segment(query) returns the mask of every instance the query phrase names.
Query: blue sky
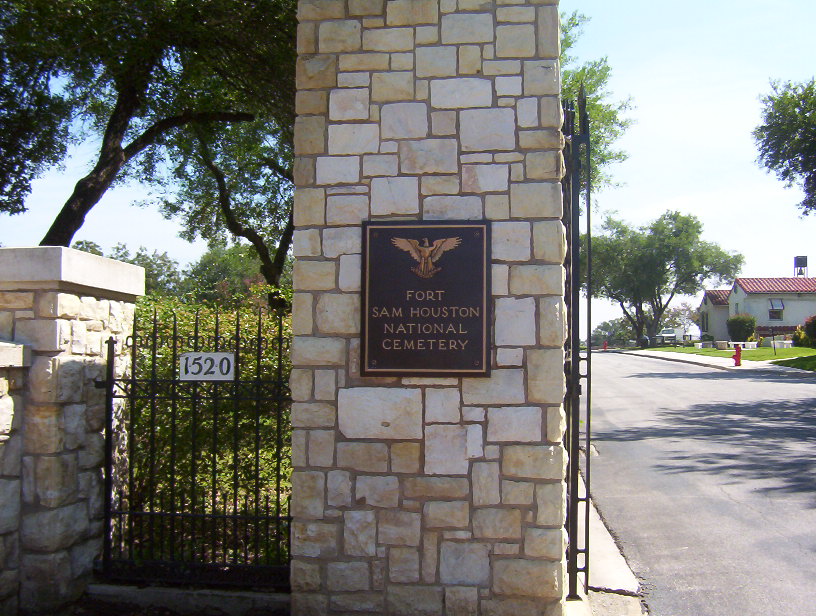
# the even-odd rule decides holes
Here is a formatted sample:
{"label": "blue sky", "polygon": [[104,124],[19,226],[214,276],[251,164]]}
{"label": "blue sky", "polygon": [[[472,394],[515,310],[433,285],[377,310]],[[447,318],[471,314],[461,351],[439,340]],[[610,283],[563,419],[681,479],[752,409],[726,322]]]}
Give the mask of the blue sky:
{"label": "blue sky", "polygon": [[[574,50],[580,59],[607,57],[613,72],[610,85],[613,99],[631,97],[636,108],[629,115],[636,121],[620,142],[630,159],[614,168],[614,178],[624,186],[604,190],[594,198],[601,211],[612,210],[631,223],[644,224],[670,209],[696,215],[704,224],[704,238],[746,256],[741,275],[752,277],[792,276],[795,255],[809,255],[812,275],[816,275],[816,216],[802,218],[796,205],[803,198],[796,188],[789,189],[755,163],[757,152],[750,132],[761,120],[760,96],[770,91],[770,79],[804,81],[814,77],[816,4],[810,0],[720,0],[673,2],[661,0],[561,0],[562,13],[577,10],[591,18]],[[620,316],[620,309],[603,302],[593,303],[593,323]]]}
{"label": "blue sky", "polygon": [[[814,77],[816,54],[816,2],[809,0],[719,0],[675,2],[660,0],[561,0],[562,12],[578,10],[591,18],[574,51],[581,60],[607,56],[613,72],[610,88],[613,99],[631,97],[635,107],[630,116],[636,121],[620,143],[631,157],[612,171],[621,187],[603,191],[594,198],[600,211],[613,210],[631,223],[644,224],[671,208],[696,215],[703,221],[705,238],[746,256],[743,276],[790,276],[795,255],[809,255],[816,276],[816,217],[802,218],[796,206],[802,196],[758,167],[751,132],[760,120],[760,96],[770,90],[770,79],[801,81]],[[134,250],[140,245],[166,252],[183,263],[193,260],[203,251],[203,244],[191,245],[178,238],[175,223],[164,221],[154,208],[138,208],[129,204],[145,196],[137,189],[124,186],[109,192],[91,213],[75,239],[87,239],[108,247],[122,240]],[[37,182],[26,215],[0,217],[0,243],[7,246],[37,244],[77,180],[84,174],[92,147],[82,147],[62,171],[51,173]],[[596,301],[592,322],[620,316],[620,310]]]}

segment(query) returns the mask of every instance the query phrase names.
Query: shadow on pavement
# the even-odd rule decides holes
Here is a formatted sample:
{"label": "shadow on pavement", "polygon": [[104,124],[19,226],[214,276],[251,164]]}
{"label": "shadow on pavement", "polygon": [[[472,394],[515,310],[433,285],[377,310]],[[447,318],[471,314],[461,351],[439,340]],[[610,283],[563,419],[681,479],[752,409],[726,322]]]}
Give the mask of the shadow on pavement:
{"label": "shadow on pavement", "polygon": [[754,380],[762,382],[786,383],[793,382],[810,382],[816,384],[816,373],[804,371],[784,371],[758,368],[749,370],[731,370],[713,368],[704,372],[683,371],[671,372],[645,372],[622,376],[619,378],[632,379],[638,378],[657,379],[686,379],[720,381],[727,380]]}
{"label": "shadow on pavement", "polygon": [[[607,430],[596,433],[595,441],[637,441],[651,439],[695,439],[718,445],[713,452],[676,453],[655,468],[665,473],[682,473],[693,472],[714,474],[737,481],[751,480],[768,482],[757,489],[761,492],[810,493],[816,497],[816,398],[801,400],[766,400],[746,402],[697,404],[687,408],[658,411],[649,425]],[[816,507],[816,498],[811,506]]]}

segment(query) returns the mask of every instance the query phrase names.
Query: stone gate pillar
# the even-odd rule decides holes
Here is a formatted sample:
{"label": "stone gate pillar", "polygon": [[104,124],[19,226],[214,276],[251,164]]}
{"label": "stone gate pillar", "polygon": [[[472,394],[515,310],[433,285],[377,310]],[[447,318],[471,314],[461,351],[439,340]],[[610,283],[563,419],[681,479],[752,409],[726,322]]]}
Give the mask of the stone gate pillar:
{"label": "stone gate pillar", "polygon": [[[132,333],[135,299],[145,293],[143,268],[59,246],[28,248],[0,248],[0,615],[5,616],[54,614],[81,595],[90,581],[94,559],[100,556],[102,545],[104,495],[103,490],[105,392],[94,383],[105,378],[106,340],[112,336],[121,342]],[[121,374],[127,366],[126,358],[119,355],[116,373]],[[3,357],[14,350],[19,359]]]}
{"label": "stone gate pillar", "polygon": [[[563,613],[565,483],[563,346],[565,329],[561,178],[563,174],[557,0],[300,0],[297,81],[294,303],[292,362],[293,483],[292,570],[294,616],[365,612],[394,615],[482,614],[495,616]],[[486,378],[360,377],[361,257],[362,220],[488,219],[492,234],[492,374]]]}

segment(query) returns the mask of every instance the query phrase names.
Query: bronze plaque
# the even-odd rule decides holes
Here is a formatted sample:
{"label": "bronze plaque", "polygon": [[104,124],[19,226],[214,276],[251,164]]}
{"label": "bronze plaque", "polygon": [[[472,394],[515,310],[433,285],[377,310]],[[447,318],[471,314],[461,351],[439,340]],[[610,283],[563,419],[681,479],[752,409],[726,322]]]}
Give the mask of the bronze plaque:
{"label": "bronze plaque", "polygon": [[391,222],[363,222],[363,289],[361,372],[362,376],[488,376],[490,367],[490,229],[488,221],[389,221]]}

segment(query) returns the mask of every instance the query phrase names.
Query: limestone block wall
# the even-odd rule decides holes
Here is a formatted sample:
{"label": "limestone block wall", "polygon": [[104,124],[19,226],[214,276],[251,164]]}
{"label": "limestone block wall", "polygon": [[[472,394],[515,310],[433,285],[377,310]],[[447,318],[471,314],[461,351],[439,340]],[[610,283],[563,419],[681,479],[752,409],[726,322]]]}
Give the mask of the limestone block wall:
{"label": "limestone block wall", "polygon": [[[474,614],[491,615],[562,614],[566,456],[563,447],[564,239],[560,180],[563,174],[557,0],[300,0],[297,79],[294,305],[291,389],[293,396],[293,615],[368,613],[400,615]],[[360,378],[359,369],[361,221],[378,219],[490,219],[492,231],[493,349],[490,378]]]}
{"label": "limestone block wall", "polygon": [[[143,269],[66,248],[47,248],[0,249],[0,340],[12,341],[30,350],[30,367],[0,372],[0,489],[4,498],[0,507],[0,566],[0,600],[6,599],[4,614],[49,614],[81,595],[91,577],[93,561],[101,552],[103,524],[103,485],[105,401],[104,390],[95,387],[95,380],[105,380],[106,340],[112,336],[122,341],[132,331],[135,297],[144,291]],[[13,402],[13,419],[5,436],[3,423],[10,398]],[[126,358],[118,358],[118,372],[126,368]],[[105,286],[94,286],[94,281],[102,281]]]}
{"label": "limestone block wall", "polygon": [[20,432],[20,419],[22,408],[23,368],[23,355],[19,346],[0,343],[0,614],[4,615],[17,613],[17,592],[19,584],[19,535],[21,476],[20,451],[22,438]]}

